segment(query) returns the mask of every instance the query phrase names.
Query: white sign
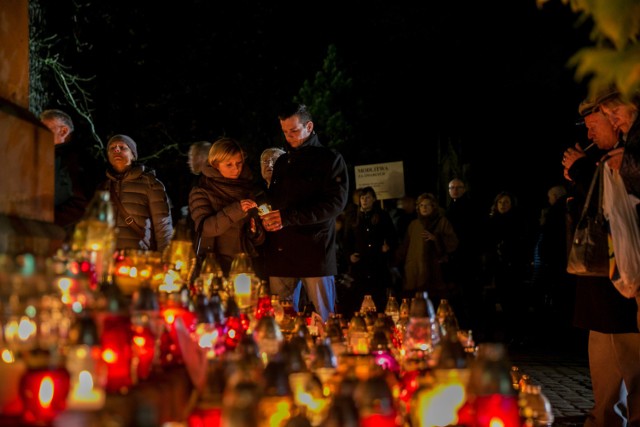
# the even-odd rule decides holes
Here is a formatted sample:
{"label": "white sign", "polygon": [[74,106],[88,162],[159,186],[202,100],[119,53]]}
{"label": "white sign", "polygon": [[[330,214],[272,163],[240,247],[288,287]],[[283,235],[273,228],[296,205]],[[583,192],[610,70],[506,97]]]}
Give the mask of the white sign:
{"label": "white sign", "polygon": [[370,186],[374,189],[379,200],[400,198],[405,194],[404,185],[404,174],[402,161],[355,166],[355,174],[356,188],[360,188]]}

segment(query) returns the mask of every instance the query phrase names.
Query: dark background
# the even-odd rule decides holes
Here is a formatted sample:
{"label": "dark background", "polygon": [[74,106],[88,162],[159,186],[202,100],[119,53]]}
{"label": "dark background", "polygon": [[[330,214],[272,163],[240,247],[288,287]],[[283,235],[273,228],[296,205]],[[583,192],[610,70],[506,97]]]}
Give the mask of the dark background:
{"label": "dark background", "polygon": [[[561,160],[563,150],[585,135],[576,125],[578,104],[585,94],[585,82],[576,82],[566,61],[581,47],[588,45],[588,26],[576,27],[577,16],[559,0],[537,8],[534,0],[478,2],[354,1],[293,2],[185,0],[164,5],[157,2],[112,0],[107,2],[61,0],[57,2],[40,1],[41,14],[36,25],[41,35],[54,35],[49,48],[39,50],[41,55],[58,55],[74,74],[83,77],[96,133],[104,143],[114,133],[124,133],[137,140],[140,157],[156,170],[177,207],[185,203],[190,179],[185,156],[191,142],[227,135],[239,139],[249,153],[252,168],[259,177],[258,156],[264,147],[284,144],[276,116],[278,104],[297,95],[305,80],[312,80],[322,68],[329,44],[336,46],[340,70],[354,82],[340,107],[353,130],[348,148],[341,150],[350,166],[403,160],[406,193],[434,192],[446,203],[446,186],[451,173],[444,165],[452,161],[462,168],[471,194],[487,210],[498,191],[512,190],[523,207],[536,219],[550,186],[563,183]],[[73,113],[81,138],[91,141],[88,123],[76,114],[57,89],[50,70],[45,68],[39,77],[50,92],[42,108],[61,108]],[[321,137],[324,124],[315,123]]]}

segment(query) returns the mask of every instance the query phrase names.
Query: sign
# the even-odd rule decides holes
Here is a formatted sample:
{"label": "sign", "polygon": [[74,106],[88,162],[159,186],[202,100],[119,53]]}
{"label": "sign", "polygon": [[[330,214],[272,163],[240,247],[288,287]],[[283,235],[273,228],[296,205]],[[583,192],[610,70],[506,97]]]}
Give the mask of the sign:
{"label": "sign", "polygon": [[393,162],[355,166],[355,176],[356,188],[360,188],[370,186],[375,190],[378,200],[401,198],[405,194],[404,185],[404,174],[402,161]]}

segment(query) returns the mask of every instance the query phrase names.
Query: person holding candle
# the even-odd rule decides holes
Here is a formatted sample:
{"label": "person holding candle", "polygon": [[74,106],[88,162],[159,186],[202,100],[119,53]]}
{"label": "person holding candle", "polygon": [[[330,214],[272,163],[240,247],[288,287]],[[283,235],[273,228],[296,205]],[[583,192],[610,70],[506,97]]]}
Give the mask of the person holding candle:
{"label": "person holding candle", "polygon": [[251,169],[245,166],[245,154],[239,143],[232,138],[224,137],[214,142],[209,152],[208,161],[211,166],[203,169],[197,186],[192,189],[189,196],[189,208],[193,221],[197,225],[204,221],[202,229],[202,246],[215,253],[224,275],[228,277],[233,259],[240,253],[246,253],[252,258],[259,256],[256,247],[264,242],[265,234],[257,217],[257,207]]}
{"label": "person holding candle", "polygon": [[[277,159],[286,152],[282,149],[277,147],[268,147],[261,152],[260,159],[260,170],[261,174],[260,187],[255,199],[259,206],[258,209],[261,214],[268,212],[271,208],[269,198],[269,188],[271,181],[274,167]],[[266,257],[264,252],[267,245],[261,245],[258,249],[260,253],[256,260],[255,269],[257,274],[266,280],[267,278],[265,261]]]}
{"label": "person holding candle", "polygon": [[299,310],[299,302],[293,295],[299,295],[300,286],[304,286],[308,299],[314,304],[316,312],[326,321],[330,313],[334,313],[336,296],[335,281],[337,266],[335,241],[336,237],[336,219],[346,207],[349,195],[349,184],[346,163],[341,154],[322,145],[315,131],[311,114],[304,104],[292,103],[284,107],[278,116],[284,136],[289,146],[286,153],[281,155],[275,165],[269,190],[273,211],[262,216],[262,221],[269,235],[265,252],[271,292],[294,303],[294,309]]}

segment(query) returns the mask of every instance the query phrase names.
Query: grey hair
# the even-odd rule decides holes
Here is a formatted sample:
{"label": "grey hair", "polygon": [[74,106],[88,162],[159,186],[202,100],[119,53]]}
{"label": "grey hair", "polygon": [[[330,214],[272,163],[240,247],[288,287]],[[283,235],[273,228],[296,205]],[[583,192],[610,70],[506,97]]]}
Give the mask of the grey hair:
{"label": "grey hair", "polygon": [[275,147],[269,147],[264,150],[261,154],[260,159],[261,161],[265,159],[268,156],[272,156],[277,155],[278,157],[283,154],[285,154],[285,152],[283,149]]}
{"label": "grey hair", "polygon": [[73,121],[70,115],[61,110],[57,109],[47,109],[42,112],[39,117],[40,121],[49,120],[57,120],[61,121],[64,125],[68,127],[70,132],[74,132],[74,126]]}

